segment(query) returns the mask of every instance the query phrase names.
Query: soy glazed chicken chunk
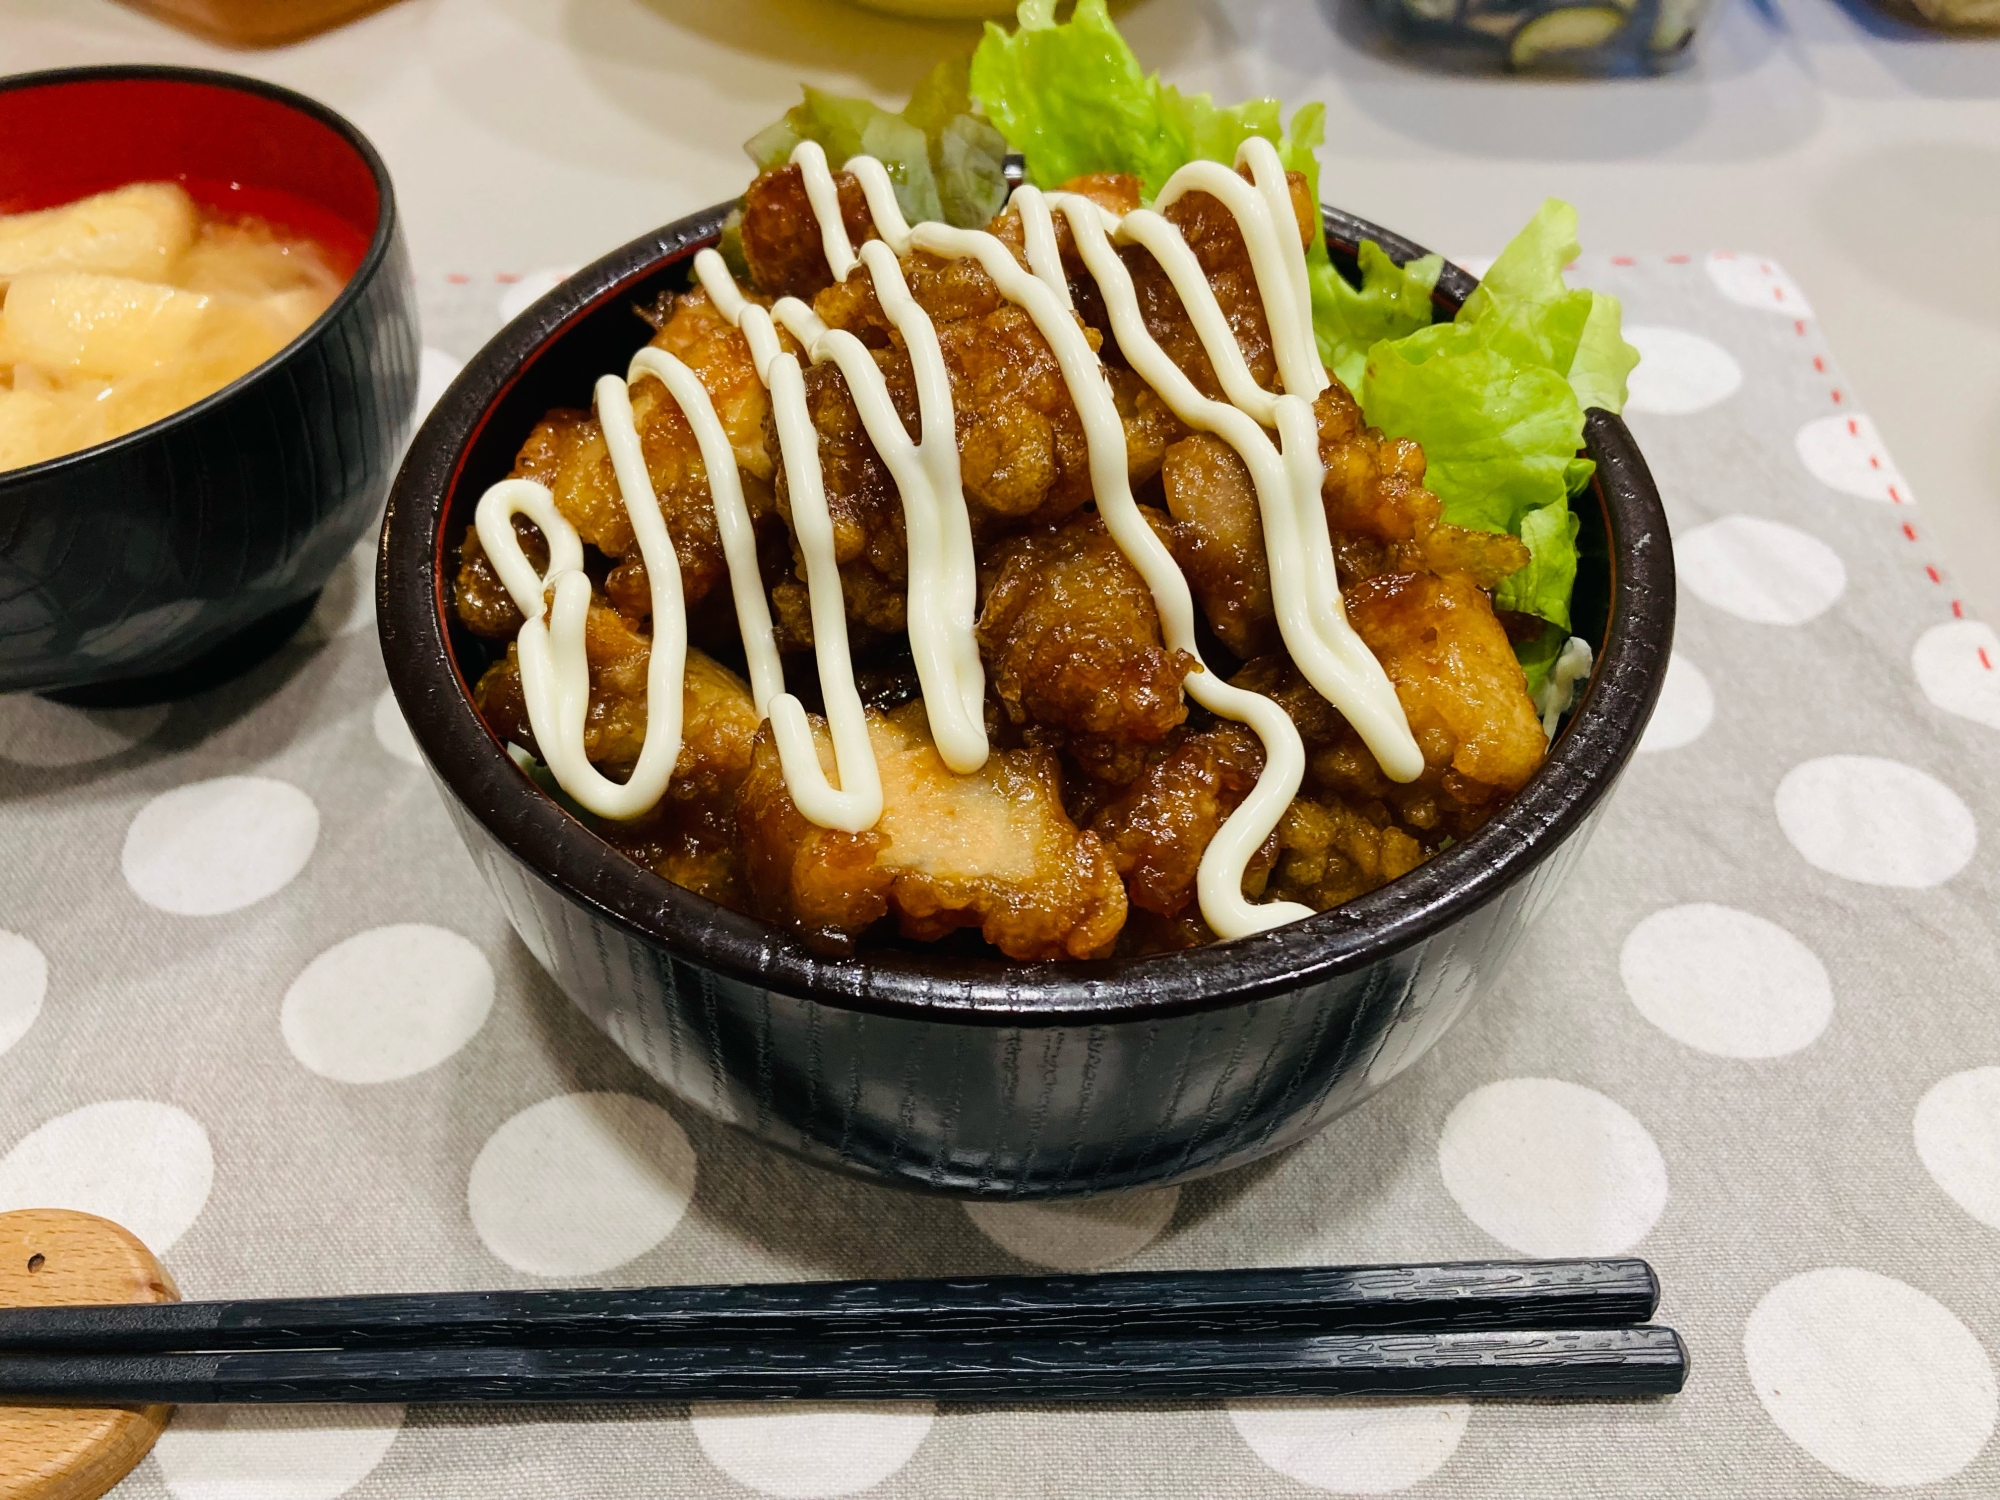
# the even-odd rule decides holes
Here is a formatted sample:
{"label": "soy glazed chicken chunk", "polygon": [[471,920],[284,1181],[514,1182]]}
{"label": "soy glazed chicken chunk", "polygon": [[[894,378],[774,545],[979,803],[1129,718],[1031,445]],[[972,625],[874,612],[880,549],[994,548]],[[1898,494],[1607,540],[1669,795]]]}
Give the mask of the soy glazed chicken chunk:
{"label": "soy glazed chicken chunk", "polygon": [[885,807],[876,827],[859,834],[809,824],[793,803],[768,729],[760,735],[742,793],[739,823],[752,908],[832,951],[851,950],[858,935],[887,915],[907,938],[935,939],[961,927],[974,927],[1003,954],[1020,959],[1091,958],[1109,953],[1125,920],[1127,897],[1118,872],[1096,835],[1078,830],[1064,810],[1054,754],[1031,748],[995,751],[979,771],[963,776],[947,768],[931,738],[921,702],[885,714],[869,713],[868,727],[881,775]]}

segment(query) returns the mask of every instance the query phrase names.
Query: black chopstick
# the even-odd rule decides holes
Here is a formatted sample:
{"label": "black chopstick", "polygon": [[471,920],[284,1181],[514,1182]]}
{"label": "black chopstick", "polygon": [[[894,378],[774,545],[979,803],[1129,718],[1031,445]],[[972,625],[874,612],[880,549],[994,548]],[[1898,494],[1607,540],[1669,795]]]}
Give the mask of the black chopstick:
{"label": "black chopstick", "polygon": [[465,1402],[941,1399],[970,1402],[1164,1401],[1313,1395],[1625,1398],[1677,1393],[1686,1378],[1686,1351],[1671,1328],[1332,1333],[1305,1336],[976,1338],[895,1337],[861,1341],[688,1342],[644,1347],[533,1348],[497,1346],[94,1356],[0,1355],[0,1401],[93,1405],[170,1403]]}
{"label": "black chopstick", "polygon": [[1340,1331],[1612,1327],[1646,1322],[1658,1305],[1658,1278],[1641,1259],[1616,1259],[892,1281],[811,1282],[609,1290],[511,1291],[0,1310],[0,1354],[34,1352],[105,1356],[123,1353],[397,1347],[658,1345],[667,1340],[734,1341],[755,1337],[864,1339],[897,1334],[1035,1336],[1108,1332],[1242,1337]]}

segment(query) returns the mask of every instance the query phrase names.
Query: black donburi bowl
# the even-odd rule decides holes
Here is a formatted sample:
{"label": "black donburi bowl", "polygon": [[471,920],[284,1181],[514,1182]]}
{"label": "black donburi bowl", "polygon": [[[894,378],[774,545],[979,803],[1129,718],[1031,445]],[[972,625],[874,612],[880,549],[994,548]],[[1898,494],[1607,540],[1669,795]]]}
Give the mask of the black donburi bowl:
{"label": "black donburi bowl", "polygon": [[[616,852],[534,787],[479,718],[470,696],[485,650],[456,626],[449,599],[456,549],[484,489],[508,471],[516,449],[547,407],[586,404],[596,375],[622,369],[645,333],[631,307],[685,281],[693,253],[716,240],[726,204],[631,243],[570,279],[509,326],[468,365],[422,427],[391,495],[378,580],[378,621],[392,686],[467,847],[524,942],[572,999],[640,1065],[690,1105],[811,1160],[880,1180],[970,1197],[1041,1197],[1169,1183],[1242,1164],[1306,1137],[1419,1059],[1490,982],[1566,875],[1650,715],[1666,669],[1675,607],[1671,555],[1657,490],[1622,421],[1606,411],[1588,413],[1587,441],[1598,475],[1577,504],[1583,522],[1575,626],[1597,649],[1596,671],[1542,770],[1487,827],[1378,891],[1289,927],[1188,952],[1130,961],[1033,965],[894,950],[828,960],[772,927],[677,887]],[[1399,261],[1423,252],[1369,224],[1329,209],[1324,220],[1337,263],[1352,274],[1358,243],[1373,238]],[[1448,266],[1435,300],[1447,317],[1475,282]]]}
{"label": "black donburi bowl", "polygon": [[0,474],[0,690],[64,689],[78,702],[132,702],[179,696],[243,668],[301,624],[322,585],[375,520],[414,417],[419,354],[414,288],[387,168],[363,136],[339,115],[294,91],[257,80],[192,68],[114,65],[0,78],[0,212],[45,208],[136,181],[181,180],[205,207],[261,213],[346,252],[356,268],[329,308],[289,346],[226,387],[156,422],[92,447]]}

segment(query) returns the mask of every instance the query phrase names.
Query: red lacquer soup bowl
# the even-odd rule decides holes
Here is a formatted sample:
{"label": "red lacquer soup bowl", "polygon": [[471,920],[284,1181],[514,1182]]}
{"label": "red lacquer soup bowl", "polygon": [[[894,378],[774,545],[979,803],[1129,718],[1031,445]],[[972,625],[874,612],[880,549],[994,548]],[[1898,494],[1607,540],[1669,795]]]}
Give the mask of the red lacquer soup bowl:
{"label": "red lacquer soup bowl", "polygon": [[133,182],[179,181],[204,209],[255,216],[319,242],[348,281],[325,313],[280,353],[210,396],[124,436],[44,462],[0,472],[0,689],[65,689],[82,701],[137,701],[189,691],[279,642],[304,619],[318,590],[376,518],[413,421],[419,350],[412,280],[386,167],[354,126],[313,100],[271,84],[212,71],[135,66],[63,70],[0,79],[0,213],[48,208]]}

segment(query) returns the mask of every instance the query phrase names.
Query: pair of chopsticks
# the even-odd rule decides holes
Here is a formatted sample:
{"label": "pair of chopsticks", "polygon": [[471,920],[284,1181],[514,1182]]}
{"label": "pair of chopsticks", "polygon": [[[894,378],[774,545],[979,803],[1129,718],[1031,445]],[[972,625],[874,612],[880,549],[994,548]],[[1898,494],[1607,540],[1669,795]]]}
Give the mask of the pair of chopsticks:
{"label": "pair of chopsticks", "polygon": [[0,1403],[115,1404],[200,1403],[765,1400],[1148,1401],[1315,1395],[1633,1397],[1677,1392],[1686,1380],[1686,1351],[1673,1329],[1651,1326],[1659,1282],[1645,1261],[1626,1259],[589,1290],[469,1293],[0,1309]]}

